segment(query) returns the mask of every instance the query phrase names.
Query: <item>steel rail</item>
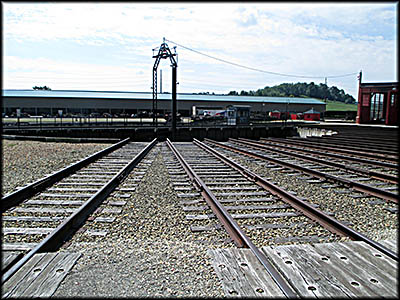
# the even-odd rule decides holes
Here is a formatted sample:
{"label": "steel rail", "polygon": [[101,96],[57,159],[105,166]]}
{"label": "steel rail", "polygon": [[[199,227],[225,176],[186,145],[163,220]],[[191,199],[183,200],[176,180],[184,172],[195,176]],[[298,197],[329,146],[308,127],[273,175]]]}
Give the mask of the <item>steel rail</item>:
{"label": "steel rail", "polygon": [[360,149],[360,147],[364,147],[371,151],[378,154],[389,155],[398,155],[398,151],[396,150],[383,150],[387,148],[377,146],[369,148],[369,146],[362,143],[361,144],[352,142],[337,140],[330,140],[329,138],[311,137],[306,138],[308,139],[319,144],[330,145],[334,145],[339,147],[343,147],[350,148],[354,150]]}
{"label": "steel rail", "polygon": [[233,240],[237,247],[241,248],[247,246],[242,236],[239,228],[237,224],[223,206],[219,202],[216,198],[211,191],[190,166],[169,139],[167,138],[166,142],[171,151],[172,151],[183,167],[188,175],[195,186],[201,193],[217,217],[221,222]]}
{"label": "steel rail", "polygon": [[48,236],[32,249],[21,259],[6,272],[2,276],[1,283],[4,284],[9,279],[31,258],[36,254],[42,252],[50,252],[55,251],[78,230],[88,217],[101,203],[129,174],[132,170],[145,156],[154,146],[157,142],[156,138],[144,148],[111,179],[97,192],[78,209],[49,234]]}
{"label": "steel rail", "polygon": [[44,190],[48,187],[59,181],[67,176],[89,164],[94,161],[102,157],[123,146],[129,142],[130,138],[127,138],[105,149],[101,150],[86,158],[69,166],[62,169],[52,174],[38,180],[30,184],[23,188],[9,194],[0,199],[2,213],[8,209],[17,205],[26,199]]}
{"label": "steel rail", "polygon": [[[398,261],[398,255],[386,247],[370,239],[361,233],[352,229],[336,219],[328,215],[306,202],[287,192],[276,185],[268,181],[260,176],[237,163],[227,158],[216,150],[201,142],[195,139],[193,139],[194,143],[208,152],[213,154],[218,157],[227,164],[231,166],[252,180],[257,184],[272,193],[278,196],[290,205],[304,213],[312,219],[316,221],[329,230],[334,228],[334,232],[341,232],[352,240],[361,241],[366,243],[397,261]],[[329,223],[328,227],[325,226]]]}
{"label": "steel rail", "polygon": [[360,145],[358,144],[362,144],[366,146],[369,146],[373,148],[377,146],[377,147],[385,149],[388,148],[386,147],[391,148],[390,150],[396,151],[398,147],[397,142],[388,140],[368,140],[368,138],[349,137],[339,136],[341,135],[337,135],[333,136],[325,136],[319,137],[323,140],[329,140],[348,143]]}
{"label": "steel rail", "polygon": [[[380,161],[374,161],[357,157],[348,156],[332,153],[323,152],[323,153],[308,149],[303,149],[295,148],[287,144],[283,145],[285,143],[273,142],[265,140],[261,141],[256,141],[239,137],[238,140],[247,141],[257,143],[263,145],[268,145],[285,149],[292,150],[300,152],[321,155],[331,157],[339,159],[363,163],[373,166],[377,166],[384,167],[392,169],[398,169],[398,164],[387,163]],[[303,147],[307,147],[304,144]]]}
{"label": "steel rail", "polygon": [[[288,147],[284,148],[290,148],[291,151],[285,151],[272,148],[275,146],[269,146],[265,144],[261,144],[250,140],[242,139],[238,140],[230,138],[228,139],[237,144],[248,145],[257,149],[273,151],[274,152],[296,157],[305,160],[309,161],[316,162],[323,165],[330,166],[346,170],[353,173],[357,173],[369,176],[376,179],[381,180],[388,181],[397,184],[400,177],[392,175],[364,169],[354,167],[331,161],[329,161],[318,158],[312,156],[308,156],[291,152],[293,151],[297,151],[299,150]],[[311,152],[315,154],[317,153]]]}
{"label": "steel rail", "polygon": [[220,147],[228,149],[245,155],[264,160],[270,161],[282,166],[306,173],[313,176],[332,182],[343,184],[346,186],[351,187],[359,191],[381,198],[385,200],[394,202],[398,204],[398,195],[391,192],[353,181],[337,176],[326,174],[322,172],[284,161],[264,155],[258,154],[214,141],[213,140],[205,139],[209,142]]}
{"label": "steel rail", "polygon": [[334,136],[340,137],[351,138],[355,138],[356,140],[360,140],[360,139],[373,142],[378,142],[382,141],[385,142],[389,142],[397,144],[397,135],[398,134],[389,136],[390,135],[375,137],[377,136],[371,136],[371,133],[364,134],[358,133],[360,132],[348,133],[342,133],[340,132]]}
{"label": "steel rail", "polygon": [[307,137],[311,140],[318,140],[322,142],[326,141],[325,143],[329,144],[340,145],[344,145],[356,148],[357,149],[364,148],[362,149],[367,149],[375,153],[379,153],[389,155],[396,155],[398,154],[398,150],[397,146],[393,146],[392,144],[388,145],[383,143],[375,144],[359,141],[352,140],[352,141],[344,139],[334,138],[328,139],[330,138],[326,137],[322,136],[323,137]]}
{"label": "steel rail", "polygon": [[184,168],[194,184],[201,192],[201,193],[211,208],[218,218],[223,224],[225,228],[232,237],[240,241],[239,247],[249,248],[262,264],[286,297],[291,298],[298,298],[298,296],[275,268],[269,261],[267,257],[257,248],[243,231],[237,223],[224,207],[217,199],[213,193],[195,172],[185,160],[168,138],[166,143]]}
{"label": "steel rail", "polygon": [[343,153],[353,155],[378,159],[382,159],[388,161],[393,161],[398,159],[392,156],[390,157],[374,153],[370,153],[358,150],[357,151],[353,148],[345,150],[346,146],[336,146],[334,147],[321,145],[320,143],[313,142],[306,139],[298,140],[300,139],[288,138],[284,139],[280,138],[262,138],[261,136],[260,141],[269,141],[290,144],[305,146],[316,149],[326,150],[337,153]]}

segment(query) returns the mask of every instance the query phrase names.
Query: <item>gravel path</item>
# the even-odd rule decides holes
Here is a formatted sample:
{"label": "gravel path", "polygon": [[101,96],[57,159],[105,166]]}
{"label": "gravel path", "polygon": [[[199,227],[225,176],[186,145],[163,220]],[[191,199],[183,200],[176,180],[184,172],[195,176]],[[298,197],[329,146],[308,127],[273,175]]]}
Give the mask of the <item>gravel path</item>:
{"label": "gravel path", "polygon": [[26,185],[46,176],[86,157],[110,146],[110,144],[91,144],[61,143],[30,141],[6,140],[2,140],[2,195],[5,195],[17,189],[17,187]]}

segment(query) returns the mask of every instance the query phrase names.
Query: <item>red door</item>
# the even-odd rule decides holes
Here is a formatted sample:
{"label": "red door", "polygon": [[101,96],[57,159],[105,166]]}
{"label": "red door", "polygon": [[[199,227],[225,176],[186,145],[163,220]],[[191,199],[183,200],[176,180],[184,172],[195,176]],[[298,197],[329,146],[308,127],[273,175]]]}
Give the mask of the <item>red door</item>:
{"label": "red door", "polygon": [[386,107],[386,120],[385,124],[388,125],[397,125],[398,123],[398,115],[399,111],[398,106],[398,90],[396,89],[388,92],[388,99]]}

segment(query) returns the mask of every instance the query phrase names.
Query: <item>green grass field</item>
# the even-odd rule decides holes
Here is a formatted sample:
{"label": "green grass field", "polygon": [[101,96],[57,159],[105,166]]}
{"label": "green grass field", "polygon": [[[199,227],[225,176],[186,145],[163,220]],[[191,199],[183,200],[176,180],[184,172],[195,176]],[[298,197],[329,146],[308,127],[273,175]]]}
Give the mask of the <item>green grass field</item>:
{"label": "green grass field", "polygon": [[357,104],[346,104],[342,102],[336,101],[327,100],[326,107],[326,111],[357,111]]}

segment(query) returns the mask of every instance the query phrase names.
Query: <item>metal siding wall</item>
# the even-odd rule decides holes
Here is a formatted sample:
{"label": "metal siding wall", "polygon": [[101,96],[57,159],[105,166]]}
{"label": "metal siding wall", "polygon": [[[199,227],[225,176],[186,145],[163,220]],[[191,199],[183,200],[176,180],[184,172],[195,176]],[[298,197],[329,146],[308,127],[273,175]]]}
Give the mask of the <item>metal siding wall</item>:
{"label": "metal siding wall", "polygon": [[[150,99],[145,100],[131,99],[109,99],[75,98],[58,98],[54,97],[44,98],[26,98],[2,97],[2,102],[3,108],[56,108],[77,109],[81,108],[96,109],[127,109],[150,110],[152,109],[152,100]],[[259,102],[235,102],[234,105],[247,105],[251,106],[251,111],[265,112],[269,111],[278,110],[284,112],[286,111],[286,103],[272,103],[264,102],[264,106]],[[187,110],[191,111],[193,105],[196,106],[225,107],[233,103],[224,101],[179,101],[178,98],[177,103],[178,110]],[[314,109],[320,112],[325,112],[325,104],[305,104],[291,103],[288,107],[288,111],[293,112],[304,112],[314,107]],[[158,105],[158,109],[169,111],[171,107],[171,101],[159,100]]]}

